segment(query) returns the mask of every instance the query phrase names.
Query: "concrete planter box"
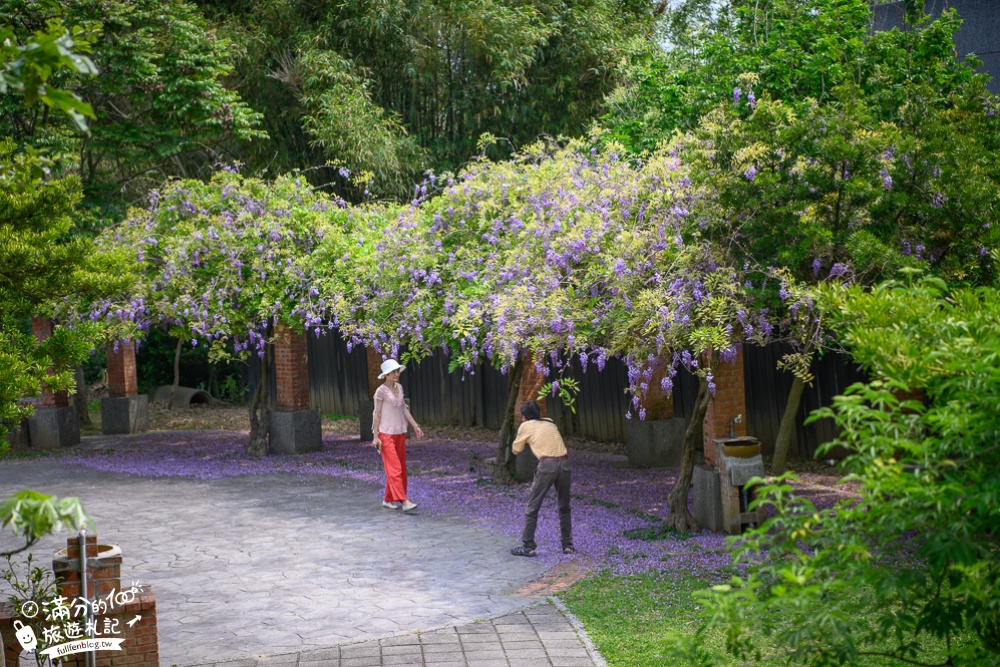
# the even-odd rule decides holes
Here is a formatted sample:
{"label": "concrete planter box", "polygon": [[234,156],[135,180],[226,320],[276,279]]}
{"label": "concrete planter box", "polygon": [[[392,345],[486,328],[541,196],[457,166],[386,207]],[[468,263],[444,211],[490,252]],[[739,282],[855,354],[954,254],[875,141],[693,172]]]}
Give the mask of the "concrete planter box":
{"label": "concrete planter box", "polygon": [[76,409],[72,406],[36,409],[33,416],[29,420],[29,436],[32,449],[52,449],[75,446],[81,442],[79,419]]}
{"label": "concrete planter box", "polygon": [[277,453],[296,454],[322,450],[321,417],[317,409],[294,411],[272,411],[270,415],[269,428],[269,438],[270,450]]}
{"label": "concrete planter box", "polygon": [[130,434],[148,431],[148,395],[137,395],[128,397],[111,397],[101,399],[102,433],[107,434]]}
{"label": "concrete planter box", "polygon": [[650,468],[671,467],[680,466],[687,420],[677,418],[664,420],[644,420],[632,419],[628,421],[626,444],[629,466],[637,468]]}
{"label": "concrete planter box", "polygon": [[531,483],[534,477],[538,464],[538,459],[527,445],[524,450],[516,456],[515,463],[515,472],[517,481]]}

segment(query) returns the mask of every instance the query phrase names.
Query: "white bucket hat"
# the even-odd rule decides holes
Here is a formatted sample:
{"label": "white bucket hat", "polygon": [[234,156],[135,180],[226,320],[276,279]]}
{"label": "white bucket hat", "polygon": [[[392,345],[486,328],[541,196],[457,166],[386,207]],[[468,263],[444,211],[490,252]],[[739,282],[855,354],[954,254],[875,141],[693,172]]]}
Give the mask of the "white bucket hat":
{"label": "white bucket hat", "polygon": [[378,375],[378,379],[384,379],[385,376],[396,370],[404,371],[406,367],[404,365],[400,365],[395,359],[388,359],[381,364],[381,374]]}

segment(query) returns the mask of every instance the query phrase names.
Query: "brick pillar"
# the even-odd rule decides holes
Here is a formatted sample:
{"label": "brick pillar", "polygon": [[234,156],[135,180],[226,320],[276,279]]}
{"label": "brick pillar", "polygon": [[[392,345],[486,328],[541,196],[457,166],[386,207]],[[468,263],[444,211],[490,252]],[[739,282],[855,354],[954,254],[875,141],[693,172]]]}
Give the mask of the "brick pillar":
{"label": "brick pillar", "polygon": [[296,333],[286,326],[279,326],[277,330],[274,345],[274,356],[277,393],[276,400],[278,411],[291,411],[306,410],[310,408],[307,339],[305,333]]}
{"label": "brick pillar", "polygon": [[380,368],[381,364],[384,360],[382,355],[375,350],[371,346],[366,346],[367,371],[368,383],[368,399],[372,399],[379,385],[384,381],[377,377],[381,372]]}
{"label": "brick pillar", "polygon": [[136,366],[135,345],[133,341],[119,341],[106,346],[106,354],[109,396],[101,400],[102,430],[103,434],[129,434],[148,431],[148,395],[138,395]]}
{"label": "brick pillar", "polygon": [[637,413],[627,421],[626,440],[626,450],[630,466],[637,468],[673,467],[680,464],[686,426],[686,419],[674,418],[673,401],[662,387],[661,382],[669,369],[669,360],[660,360],[653,368],[646,393],[640,397],[639,408],[645,410],[644,419],[640,419]]}
{"label": "brick pillar", "polygon": [[[68,394],[66,391],[53,392],[43,387],[41,394],[35,399],[35,406],[42,409],[67,407],[69,405]],[[46,318],[32,317],[32,330],[35,337],[40,344],[52,335],[54,324],[51,319]]]}
{"label": "brick pillar", "polygon": [[271,451],[291,454],[322,450],[321,420],[318,410],[310,408],[308,361],[308,340],[306,334],[294,332],[286,325],[280,324],[275,328],[274,356],[276,387],[276,411],[271,414],[269,425],[269,442]]}
{"label": "brick pillar", "polygon": [[[79,420],[75,407],[71,406],[66,391],[53,392],[43,388],[41,394],[36,398],[34,415],[28,420],[29,440],[32,449],[49,449],[72,446],[80,443],[80,429]],[[40,344],[52,335],[54,325],[51,319],[46,318],[32,317],[33,334]]]}
{"label": "brick pillar", "polygon": [[719,363],[714,379],[716,390],[715,395],[709,405],[704,422],[704,452],[706,463],[712,467],[717,469],[715,439],[729,437],[731,420],[742,414],[741,423],[734,424],[734,436],[746,436],[746,402],[744,378],[743,351],[743,344],[736,344],[736,360],[731,363]]}
{"label": "brick pillar", "polygon": [[654,366],[648,390],[640,399],[640,408],[646,411],[645,420],[663,420],[672,419],[674,415],[673,396],[668,396],[661,383],[669,367],[669,361],[662,360]]}
{"label": "brick pillar", "polygon": [[120,341],[116,344],[108,344],[106,348],[108,379],[108,391],[110,397],[126,397],[138,395],[135,350],[135,345],[130,341]]}
{"label": "brick pillar", "polygon": [[519,423],[520,408],[525,402],[534,401],[539,405],[541,417],[547,417],[546,401],[538,398],[539,389],[547,382],[545,376],[537,371],[535,363],[530,352],[526,351],[522,353],[523,370],[519,390],[514,409],[515,425]]}

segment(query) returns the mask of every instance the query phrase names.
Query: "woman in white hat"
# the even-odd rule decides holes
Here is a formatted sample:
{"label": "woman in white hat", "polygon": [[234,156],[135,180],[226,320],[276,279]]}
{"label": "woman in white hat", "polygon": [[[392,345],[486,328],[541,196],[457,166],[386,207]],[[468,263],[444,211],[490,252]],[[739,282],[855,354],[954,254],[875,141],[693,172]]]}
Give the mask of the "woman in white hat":
{"label": "woman in white hat", "polygon": [[404,401],[403,390],[398,381],[401,373],[406,368],[392,358],[381,363],[381,373],[377,378],[385,380],[374,393],[373,432],[373,444],[380,452],[383,460],[386,477],[386,488],[382,505],[388,509],[399,509],[408,512],[413,510],[418,506],[409,500],[407,494],[406,454],[405,448],[407,424],[412,426],[418,438],[423,437],[423,431],[412,417]]}

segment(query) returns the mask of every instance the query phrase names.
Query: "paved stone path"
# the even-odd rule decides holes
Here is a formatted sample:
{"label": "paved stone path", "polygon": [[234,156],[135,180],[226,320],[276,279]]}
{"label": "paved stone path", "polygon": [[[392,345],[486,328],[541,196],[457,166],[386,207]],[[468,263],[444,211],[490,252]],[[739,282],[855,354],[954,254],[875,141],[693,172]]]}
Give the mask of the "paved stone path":
{"label": "paved stone path", "polygon": [[400,665],[439,667],[592,667],[595,663],[568,619],[553,604],[545,604],[489,621],[428,632],[396,636],[376,641],[341,646],[327,649],[238,661],[213,663],[212,667],[378,667]]}
{"label": "paved stone path", "polygon": [[[549,605],[521,612],[542,600],[518,592],[543,572],[538,560],[509,557],[510,538],[470,525],[460,517],[407,515],[380,508],[380,489],[373,485],[318,475],[271,474],[209,481],[125,476],[35,460],[0,463],[0,497],[23,487],[80,499],[94,519],[100,542],[118,544],[123,550],[122,580],[152,584],[156,593],[161,664],[185,666],[255,660],[239,664],[359,666],[401,664],[454,665],[593,665],[562,613]],[[65,545],[66,533],[46,538],[32,549],[41,562],[48,562],[53,551]],[[0,535],[0,550],[14,545],[10,532]],[[446,654],[457,659],[442,661],[435,656]]]}

